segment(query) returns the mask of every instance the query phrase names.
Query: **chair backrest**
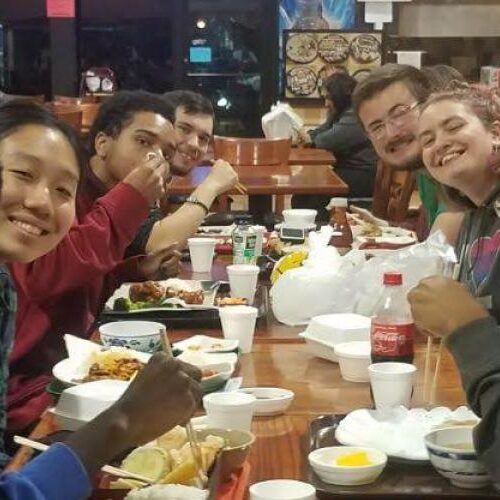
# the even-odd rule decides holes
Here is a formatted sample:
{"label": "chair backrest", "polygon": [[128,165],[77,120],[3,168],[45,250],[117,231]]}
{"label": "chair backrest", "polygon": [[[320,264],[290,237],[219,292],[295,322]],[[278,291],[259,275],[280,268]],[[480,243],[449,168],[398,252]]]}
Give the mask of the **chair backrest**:
{"label": "chair backrest", "polygon": [[396,222],[402,222],[407,218],[409,205],[412,194],[415,188],[415,177],[414,172],[403,170],[396,170],[378,160],[373,199],[372,213],[377,217]]}
{"label": "chair backrest", "polygon": [[43,104],[45,101],[45,95],[42,94],[38,95],[20,95],[12,94],[0,93],[1,97],[0,98],[0,102],[18,99],[38,104]]}
{"label": "chair backrest", "polygon": [[83,113],[81,109],[76,106],[66,105],[54,105],[50,107],[53,112],[60,120],[65,122],[72,126],[76,131],[80,132],[82,127],[82,121]]}
{"label": "chair backrest", "polygon": [[223,159],[234,165],[249,165],[253,166],[264,165],[276,165],[287,164],[290,152],[291,144],[291,139],[281,139],[242,138],[214,136],[214,157],[217,159]]}
{"label": "chair backrest", "polygon": [[69,96],[55,95],[53,101],[59,103],[77,105],[85,103],[94,103],[99,102],[95,96],[78,96],[80,97]]}

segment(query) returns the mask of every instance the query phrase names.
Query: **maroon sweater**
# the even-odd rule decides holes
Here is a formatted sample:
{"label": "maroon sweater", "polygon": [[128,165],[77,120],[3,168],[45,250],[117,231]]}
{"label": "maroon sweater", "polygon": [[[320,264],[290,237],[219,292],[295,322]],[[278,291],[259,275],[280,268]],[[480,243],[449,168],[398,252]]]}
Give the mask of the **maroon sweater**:
{"label": "maroon sweater", "polygon": [[16,337],[11,357],[8,399],[8,431],[15,432],[24,429],[38,418],[51,402],[51,397],[45,392],[45,386],[51,381],[52,366],[66,356],[62,334],[70,333],[84,337],[89,335],[89,330],[105,299],[123,282],[141,280],[137,265],[139,257],[122,260],[125,250],[148,215],[149,207],[144,197],[130,185],[121,182],[106,194],[106,189],[92,173],[88,171],[77,200],[77,220],[66,237],[52,252],[27,265],[23,264],[12,265],[11,269],[18,295],[18,309],[16,321]]}

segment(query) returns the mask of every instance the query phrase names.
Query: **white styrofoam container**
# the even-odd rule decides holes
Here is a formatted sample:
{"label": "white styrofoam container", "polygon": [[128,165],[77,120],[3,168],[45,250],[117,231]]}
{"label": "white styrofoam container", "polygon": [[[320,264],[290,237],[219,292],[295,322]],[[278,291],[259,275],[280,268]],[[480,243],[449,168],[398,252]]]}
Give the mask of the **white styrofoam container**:
{"label": "white styrofoam container", "polygon": [[66,389],[61,395],[56,407],[50,411],[55,417],[60,429],[65,430],[76,430],[81,427],[107,409],[119,399],[128,386],[128,382],[116,380],[101,380],[82,384]]}
{"label": "white styrofoam container", "polygon": [[303,336],[310,347],[316,351],[313,354],[335,362],[339,361],[335,353],[329,352],[336,344],[353,341],[368,341],[370,337],[371,318],[357,314],[349,313],[340,313],[336,314],[321,315],[313,318],[306,329]]}
{"label": "white styrofoam container", "polygon": [[326,360],[334,362],[338,362],[338,358],[335,354],[335,348],[333,344],[329,342],[320,339],[311,334],[306,331],[299,333],[299,337],[304,338],[309,351],[313,355]]}

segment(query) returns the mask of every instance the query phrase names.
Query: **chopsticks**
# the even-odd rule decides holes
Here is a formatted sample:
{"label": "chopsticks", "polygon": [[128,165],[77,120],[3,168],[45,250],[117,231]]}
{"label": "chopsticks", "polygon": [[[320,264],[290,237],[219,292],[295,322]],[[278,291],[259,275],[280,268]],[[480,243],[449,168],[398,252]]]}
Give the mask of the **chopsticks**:
{"label": "chopsticks", "polygon": [[[145,483],[150,484],[155,484],[151,479],[141,475],[125,471],[125,470],[110,465],[106,465],[101,468],[101,471],[107,473],[116,477],[132,479],[138,480]],[[44,452],[50,447],[43,443],[19,436],[15,435],[14,438],[14,442],[20,445],[28,447],[38,451]]]}
{"label": "chopsticks", "polygon": [[[190,420],[185,426],[190,447],[196,468],[197,468],[198,475],[203,481],[203,463],[201,451],[196,436],[195,432],[192,425]],[[162,349],[169,357],[173,357],[171,346],[165,329],[161,329],[160,332],[160,337],[161,341]]]}
{"label": "chopsticks", "polygon": [[[247,195],[248,193],[246,186],[239,182],[237,182],[235,186],[235,190],[238,192],[243,195]],[[208,162],[213,166],[216,160],[214,159],[208,160]]]}

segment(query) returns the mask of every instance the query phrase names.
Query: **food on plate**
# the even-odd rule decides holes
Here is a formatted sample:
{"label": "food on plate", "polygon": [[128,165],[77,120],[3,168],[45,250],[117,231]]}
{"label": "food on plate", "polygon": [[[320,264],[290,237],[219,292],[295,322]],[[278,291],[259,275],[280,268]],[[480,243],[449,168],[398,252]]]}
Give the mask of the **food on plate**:
{"label": "food on plate", "polygon": [[286,56],[292,61],[298,63],[309,63],[315,59],[317,55],[318,46],[314,37],[308,34],[300,33],[289,37],[286,43]]}
{"label": "food on plate", "polygon": [[372,465],[372,462],[369,460],[367,452],[361,451],[359,452],[350,453],[343,455],[339,456],[335,461],[335,465],[340,466],[348,466],[352,467]]}
{"label": "food on plate", "polygon": [[378,226],[374,224],[370,223],[364,223],[361,228],[361,230],[360,235],[366,237],[374,238],[377,237],[381,237],[383,234],[383,230]]}
{"label": "food on plate", "polygon": [[208,368],[205,368],[201,370],[202,374],[202,379],[208,378],[217,375],[219,372],[216,370]]}
{"label": "food on plate", "polygon": [[205,500],[208,498],[208,494],[205,490],[201,490],[197,488],[181,485],[153,485],[142,489],[129,492],[125,499],[126,500]]}
{"label": "food on plate", "polygon": [[166,290],[166,298],[178,298],[182,300],[187,304],[196,304],[201,305],[204,301],[204,295],[203,290],[187,291],[189,290],[180,290],[176,288],[172,287],[168,287]]}
{"label": "food on plate", "polygon": [[319,41],[318,46],[318,53],[326,62],[333,63],[339,63],[343,62],[348,58],[350,45],[348,40],[344,36],[337,34],[328,34]]}
{"label": "food on plate", "polygon": [[207,481],[206,475],[214,462],[217,455],[225,445],[224,439],[218,436],[209,435],[202,441],[198,442],[201,454],[202,470],[204,477],[200,478],[187,437],[185,430],[178,426],[159,438],[154,446],[147,445],[134,449],[123,461],[120,467],[128,472],[141,475],[156,483],[165,484],[181,484],[189,486],[204,487]]}
{"label": "food on plate", "polygon": [[314,71],[310,68],[306,67],[296,66],[287,72],[286,84],[290,92],[297,96],[307,96],[311,94],[316,90],[317,84],[317,77]]}
{"label": "food on plate", "polygon": [[110,350],[94,354],[87,376],[78,382],[88,382],[106,379],[129,381],[136,375],[136,373],[144,368],[145,364],[140,361],[125,351],[112,351]]}
{"label": "food on plate", "polygon": [[219,307],[229,306],[236,305],[248,305],[248,301],[246,298],[238,297],[219,297],[216,302]]}
{"label": "food on plate", "polygon": [[374,36],[370,34],[362,34],[353,39],[350,48],[352,57],[359,63],[364,64],[373,62],[380,58],[381,54],[381,46],[379,40]]}
{"label": "food on plate", "polygon": [[160,303],[164,299],[166,291],[164,287],[160,283],[156,281],[146,281],[141,283],[134,283],[130,286],[129,293],[130,300],[133,302],[141,302]]}

